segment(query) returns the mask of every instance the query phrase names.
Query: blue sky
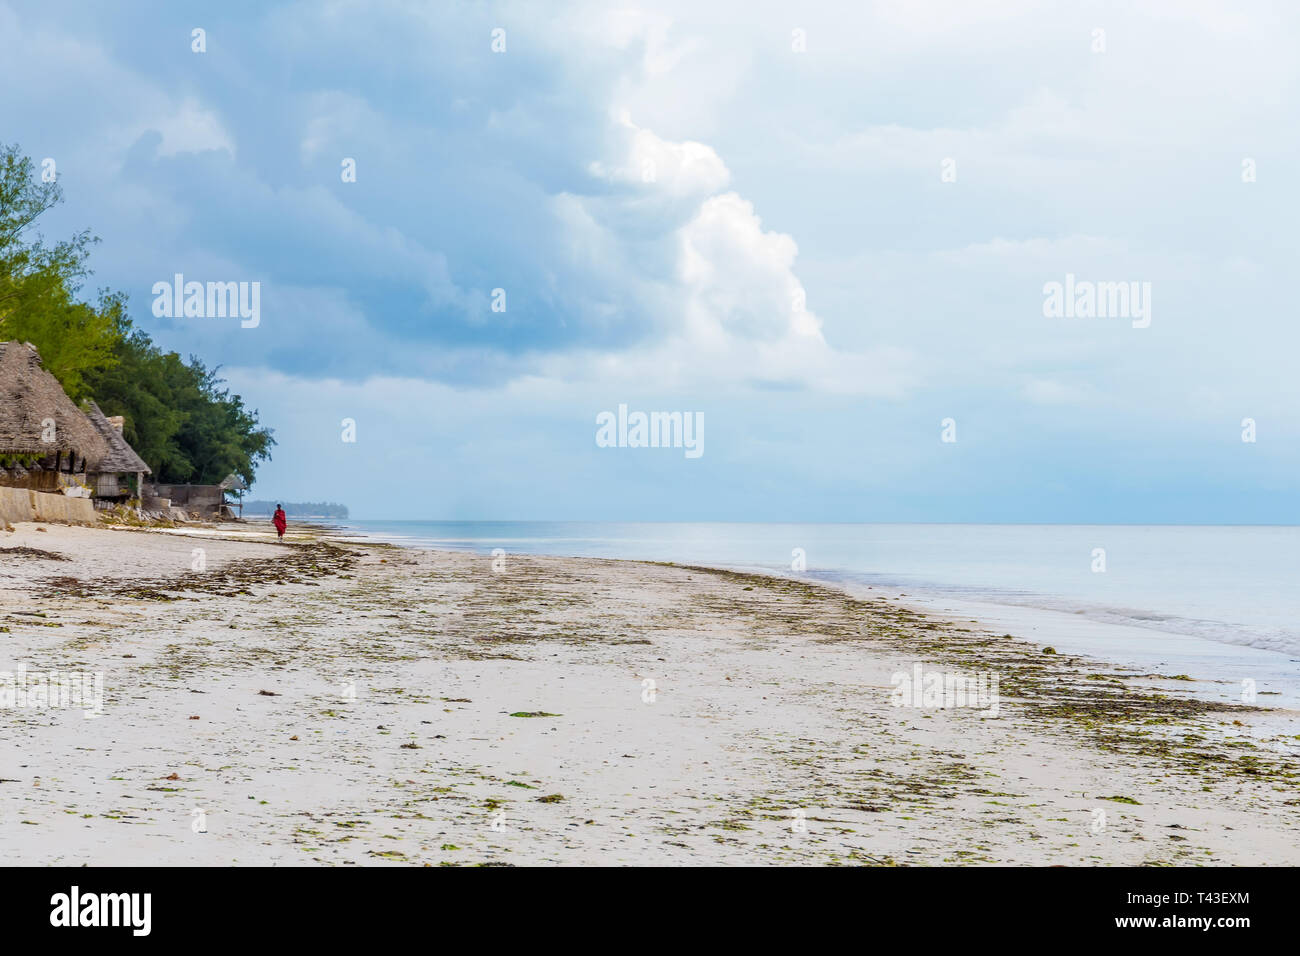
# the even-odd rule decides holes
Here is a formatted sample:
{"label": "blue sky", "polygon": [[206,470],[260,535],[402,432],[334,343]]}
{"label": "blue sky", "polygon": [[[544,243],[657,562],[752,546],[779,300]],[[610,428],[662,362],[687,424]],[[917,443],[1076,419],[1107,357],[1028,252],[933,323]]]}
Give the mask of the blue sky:
{"label": "blue sky", "polygon": [[[277,434],[274,459],[260,469],[255,495],[346,502],[358,518],[1295,523],[1300,517],[1300,383],[1294,294],[1299,13],[1293,4],[1178,2],[578,3],[229,3],[200,12],[176,4],[0,3],[0,139],[55,162],[67,200],[45,229],[52,236],[87,226],[100,236],[92,282],[129,293],[133,318],[164,346],[215,364]],[[261,282],[262,321],[154,318],[151,287],[179,272],[191,280]],[[595,416],[618,408],[704,413],[705,454],[690,460],[678,449],[597,448]],[[1043,286],[1070,273],[1085,281],[1151,283],[1151,320],[1045,317]],[[1242,442],[1242,418],[1256,420],[1257,442]],[[193,28],[206,30],[206,53],[192,52]],[[956,442],[940,441],[944,418],[956,421]],[[342,441],[342,419],[356,420],[356,442]],[[346,158],[356,160],[356,183],[339,176]],[[493,289],[505,289],[506,311],[492,311]],[[492,51],[492,30],[505,30],[505,52]]]}

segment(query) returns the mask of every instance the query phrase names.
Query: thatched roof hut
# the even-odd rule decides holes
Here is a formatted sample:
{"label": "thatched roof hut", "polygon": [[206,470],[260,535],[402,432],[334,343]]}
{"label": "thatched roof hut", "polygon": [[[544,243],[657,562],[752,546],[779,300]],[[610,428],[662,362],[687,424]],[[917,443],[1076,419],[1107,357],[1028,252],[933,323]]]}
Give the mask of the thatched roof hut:
{"label": "thatched roof hut", "polygon": [[87,402],[86,415],[92,425],[108,446],[110,452],[97,462],[92,462],[92,470],[101,473],[110,473],[151,474],[151,470],[125,440],[118,428],[113,425],[94,401]]}
{"label": "thatched roof hut", "polygon": [[[56,379],[42,367],[41,359],[34,346],[16,341],[0,343],[0,455],[49,455],[72,456],[93,466],[111,454],[112,449],[86,416],[66,394]],[[53,432],[45,426],[50,419],[54,424]]]}

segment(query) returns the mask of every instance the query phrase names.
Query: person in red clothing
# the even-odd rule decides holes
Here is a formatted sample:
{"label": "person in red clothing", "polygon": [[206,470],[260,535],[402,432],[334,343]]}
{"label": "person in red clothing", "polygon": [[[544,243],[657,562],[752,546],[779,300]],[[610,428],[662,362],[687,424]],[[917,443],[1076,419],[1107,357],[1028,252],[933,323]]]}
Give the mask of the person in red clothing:
{"label": "person in red clothing", "polygon": [[277,532],[278,538],[282,540],[287,526],[287,517],[281,505],[277,503],[277,507],[273,517],[273,523]]}

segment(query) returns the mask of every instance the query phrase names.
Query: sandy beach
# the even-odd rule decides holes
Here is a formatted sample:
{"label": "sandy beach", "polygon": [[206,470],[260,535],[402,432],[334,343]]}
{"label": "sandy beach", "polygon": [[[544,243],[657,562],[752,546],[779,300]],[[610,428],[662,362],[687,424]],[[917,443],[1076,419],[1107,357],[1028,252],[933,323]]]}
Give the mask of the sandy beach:
{"label": "sandy beach", "polygon": [[[913,610],[897,599],[868,601],[803,581],[665,564],[402,549],[301,530],[279,545],[264,523],[162,531],[25,524],[0,537],[0,671],[102,673],[102,716],[87,719],[84,708],[0,707],[0,834],[9,864],[392,865],[678,864],[945,865],[1275,865],[1300,863],[1297,714],[1189,695],[1187,675],[1142,674]],[[897,706],[896,673],[995,674],[998,708]]]}

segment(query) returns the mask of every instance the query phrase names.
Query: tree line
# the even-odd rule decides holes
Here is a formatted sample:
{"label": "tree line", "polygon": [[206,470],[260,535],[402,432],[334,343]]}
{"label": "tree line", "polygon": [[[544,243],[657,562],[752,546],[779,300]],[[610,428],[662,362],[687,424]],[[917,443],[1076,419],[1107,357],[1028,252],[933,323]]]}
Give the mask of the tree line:
{"label": "tree line", "polygon": [[193,354],[186,360],[153,344],[147,333],[131,324],[126,295],[103,288],[91,302],[81,295],[89,270],[89,252],[99,240],[86,229],[51,244],[36,230],[41,216],[64,200],[58,182],[37,175],[36,165],[16,145],[0,146],[0,341],[16,340],[35,344],[47,369],[76,403],[87,397],[96,401],[107,416],[124,416],[124,437],[153,470],[154,480],[166,483],[216,484],[233,472],[251,486],[257,464],[270,458],[273,431],[259,424],[258,415],[227,389],[217,367],[209,368]]}

